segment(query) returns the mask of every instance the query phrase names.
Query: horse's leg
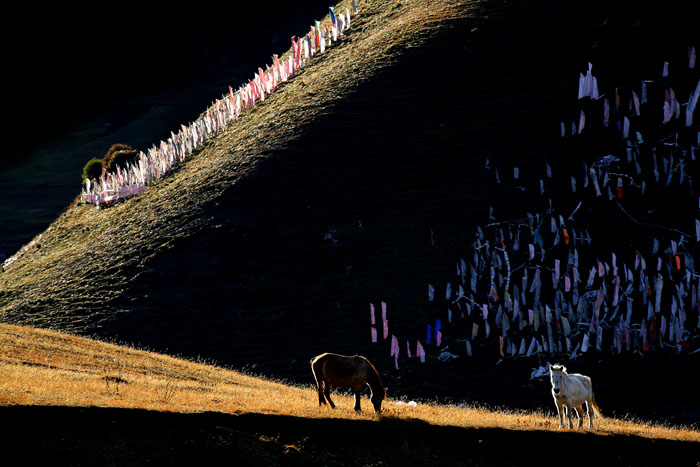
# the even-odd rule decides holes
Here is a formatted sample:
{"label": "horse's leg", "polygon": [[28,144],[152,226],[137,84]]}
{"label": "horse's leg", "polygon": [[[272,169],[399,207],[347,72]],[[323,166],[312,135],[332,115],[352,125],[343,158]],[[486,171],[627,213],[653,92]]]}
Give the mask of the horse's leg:
{"label": "horse's leg", "polygon": [[326,382],[325,380],[325,388],[324,393],[327,400],[331,407],[331,408],[335,408],[335,405],[330,396],[330,385],[327,380]]}
{"label": "horse's leg", "polygon": [[564,412],[563,414],[564,409],[564,405],[559,404],[559,403],[555,400],[557,411],[557,412],[559,419],[559,429],[561,429],[563,425],[563,420]]}
{"label": "horse's leg", "polygon": [[576,406],[577,421],[578,419],[577,425],[577,429],[580,429],[582,425],[583,421],[584,412],[583,411],[583,403],[581,403],[577,408]]}
{"label": "horse's leg", "polygon": [[355,404],[354,409],[357,412],[361,412],[361,386],[360,389],[353,387],[353,391],[355,400]]}
{"label": "horse's leg", "polygon": [[593,429],[593,412],[592,397],[586,401],[588,416],[588,427],[589,429]]}
{"label": "horse's leg", "polygon": [[323,388],[324,382],[323,380],[319,380],[318,382],[317,380],[317,388],[319,399],[319,407],[326,404],[326,401],[324,397]]}
{"label": "horse's leg", "polygon": [[567,406],[567,413],[568,423],[569,429],[573,429],[572,417],[572,413],[573,407],[570,402],[568,402],[566,408]]}

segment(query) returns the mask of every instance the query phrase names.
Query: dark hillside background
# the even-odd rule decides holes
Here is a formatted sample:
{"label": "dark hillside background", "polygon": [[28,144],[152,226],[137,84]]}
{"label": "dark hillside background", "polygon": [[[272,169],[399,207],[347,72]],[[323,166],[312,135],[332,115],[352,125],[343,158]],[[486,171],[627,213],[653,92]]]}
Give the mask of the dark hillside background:
{"label": "dark hillside background", "polygon": [[[21,117],[28,117],[36,111],[38,101],[46,98],[51,111],[42,116],[43,124],[40,132],[34,125],[24,129],[24,136],[32,135],[30,141],[17,140],[9,141],[13,148],[26,150],[26,146],[43,142],[47,137],[63,133],[78,121],[86,120],[90,112],[104,112],[105,106],[140,95],[147,106],[147,95],[173,86],[185,92],[188,84],[199,85],[217,75],[247,65],[242,71],[251,76],[257,67],[268,63],[271,55],[288,49],[290,37],[327,13],[328,2],[286,2],[271,0],[264,9],[232,3],[210,4],[206,8],[165,3],[148,6],[134,2],[85,7],[53,5],[37,9],[24,4],[8,18],[2,32],[7,73],[5,77],[7,109]],[[244,77],[228,76],[232,86]],[[3,164],[18,163],[10,157],[3,157]],[[218,97],[218,89],[211,89],[211,99]]]}
{"label": "dark hillside background", "polygon": [[[105,306],[114,311],[111,319],[90,324],[85,333],[193,358],[202,357],[230,366],[306,384],[311,382],[308,358],[324,351],[365,354],[379,366],[392,395],[529,408],[551,407],[547,381],[529,379],[531,369],[545,363],[534,358],[500,363],[494,348],[476,349],[473,359],[464,355],[459,322],[445,328],[446,342],[461,357],[449,363],[437,362],[435,347],[429,347],[429,363],[401,359],[401,370],[394,370],[388,343],[370,344],[368,303],[387,302],[390,333],[398,336],[404,353],[406,340],[424,339],[425,327],[441,311],[427,304],[427,282],[453,275],[456,261],[467,253],[476,225],[487,222],[491,206],[497,219],[545,209],[549,199],[540,196],[536,183],[547,160],[564,167],[568,159],[559,140],[559,122],[575,110],[578,76],[592,60],[599,80],[625,81],[644,73],[659,73],[668,54],[684,54],[689,41],[698,40],[689,12],[670,2],[646,10],[618,3],[485,1],[483,15],[462,19],[421,45],[397,52],[394,62],[307,126],[284,148],[269,151],[257,171],[206,207],[206,227],[193,236],[173,240],[170,249],[150,262],[139,283]],[[110,39],[102,48],[108,50],[91,71],[100,70],[83,84],[78,74],[61,81],[67,93],[57,99],[76,120],[99,111],[104,101],[93,98],[103,89],[116,89],[105,94],[122,103],[138,96],[135,107],[150,107],[149,93],[161,95],[163,84],[150,73],[162,73],[151,59],[158,52],[162,66],[180,49],[193,61],[187,71],[168,76],[167,85],[187,92],[201,77],[240,64],[246,78],[273,53],[286,50],[289,36],[303,30],[328,7],[324,4],[250,24],[264,27],[259,46],[248,51],[245,29],[230,31],[223,25],[227,12],[199,12],[193,27],[176,13],[147,34],[147,47],[128,42],[144,53],[134,60]],[[690,356],[669,359],[585,356],[570,366],[593,377],[603,411],[688,423],[700,421],[695,390],[676,398],[667,372],[697,368],[698,360]],[[83,30],[97,34],[99,27],[76,28],[59,49],[84,41]],[[501,168],[501,185],[483,168],[487,160]],[[195,109],[199,111],[228,88],[220,86]],[[523,172],[522,190],[512,185],[512,167]],[[71,92],[81,92],[84,108],[73,109]],[[116,107],[125,129],[133,116],[121,107]],[[53,51],[50,55],[54,68],[70,62]],[[119,35],[130,29],[120,21],[110,23]],[[108,76],[112,86],[98,85],[98,75]],[[177,124],[190,120],[188,112],[178,113]],[[690,375],[690,386],[700,388],[697,376]],[[99,114],[114,127],[113,114]],[[163,133],[154,132],[148,141],[156,141]],[[76,184],[65,204],[79,191]],[[38,76],[30,89],[42,86]],[[643,383],[646,390],[629,393]],[[113,62],[129,63],[115,70]]]}
{"label": "dark hillside background", "polygon": [[113,143],[125,143],[144,151],[184,124],[191,122],[214,100],[252,77],[257,68],[270,63],[272,54],[285,52],[290,46],[290,37],[305,32],[313,21],[327,15],[328,1],[286,2],[272,0],[263,8],[235,3],[186,6],[169,3],[148,4],[148,8],[136,2],[87,7],[59,4],[39,7],[24,3],[4,17],[0,33],[3,61],[3,112],[13,117],[4,124],[4,142],[0,157],[0,260],[4,260],[47,227],[80,191],[80,175],[84,164],[93,157],[101,158]]}

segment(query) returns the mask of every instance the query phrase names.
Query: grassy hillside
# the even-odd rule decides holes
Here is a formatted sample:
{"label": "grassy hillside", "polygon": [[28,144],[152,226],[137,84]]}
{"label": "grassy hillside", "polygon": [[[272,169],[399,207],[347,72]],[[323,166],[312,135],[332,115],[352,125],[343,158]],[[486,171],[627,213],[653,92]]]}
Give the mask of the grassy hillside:
{"label": "grassy hillside", "polygon": [[[391,331],[404,339],[421,338],[438,311],[426,303],[427,282],[453,274],[455,260],[467,250],[477,224],[489,218],[489,207],[497,205],[499,219],[526,209],[539,210],[548,202],[532,190],[526,193],[507,185],[496,187],[483,171],[486,158],[503,167],[520,167],[524,180],[550,156],[566,161],[557,144],[560,112],[575,95],[578,72],[586,61],[589,35],[611,10],[574,2],[545,2],[391,1],[363,1],[348,36],[163,181],[140,196],[102,211],[90,206],[71,206],[0,275],[0,321],[99,337],[184,356],[206,359],[307,385],[311,380],[308,358],[324,351],[367,354],[383,374],[391,395],[503,406],[530,411],[553,407],[547,381],[529,378],[532,368],[547,363],[536,357],[500,362],[493,348],[475,348],[476,358],[466,358],[459,325],[445,330],[445,343],[461,358],[440,363],[436,347],[429,348],[426,365],[407,358],[396,371],[386,343],[370,344],[367,303],[388,302]],[[696,398],[700,377],[686,370],[697,367],[699,354],[675,358],[583,356],[569,369],[591,375],[603,413],[688,424],[700,420]],[[93,376],[99,388],[120,377],[115,367],[110,373]],[[685,373],[687,389],[679,393],[674,376]],[[157,402],[156,385],[145,391]]]}
{"label": "grassy hillside", "polygon": [[[295,462],[358,465],[367,463],[396,465],[411,459],[416,465],[431,464],[437,455],[449,464],[469,464],[484,456],[488,459],[484,465],[528,465],[515,455],[497,451],[504,441],[519,446],[548,443],[558,446],[533,458],[539,463],[584,441],[589,449],[616,445],[622,459],[635,465],[641,459],[693,460],[700,438],[700,431],[609,419],[598,420],[595,432],[558,432],[555,417],[539,412],[490,411],[482,408],[450,406],[421,401],[414,407],[391,398],[386,399],[381,417],[373,413],[367,397],[363,397],[365,411],[358,415],[352,409],[352,398],[345,392],[335,396],[338,409],[318,408],[316,393],[311,387],[293,386],[212,366],[65,334],[10,325],[0,325],[0,411],[6,423],[17,423],[28,430],[14,429],[1,443],[15,447],[9,455],[28,463],[48,458],[75,465],[108,460],[119,465],[142,465],[149,461],[173,460],[179,452],[183,463],[199,449],[201,458],[226,455],[234,459],[253,459],[254,465]],[[391,451],[396,442],[402,445],[398,452]],[[468,446],[449,443],[468,441]]]}

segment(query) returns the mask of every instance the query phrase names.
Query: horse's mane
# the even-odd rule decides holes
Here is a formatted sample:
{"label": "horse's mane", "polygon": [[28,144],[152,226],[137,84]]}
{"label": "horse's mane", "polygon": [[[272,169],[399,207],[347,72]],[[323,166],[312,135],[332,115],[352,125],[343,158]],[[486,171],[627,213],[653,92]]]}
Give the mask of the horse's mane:
{"label": "horse's mane", "polygon": [[555,371],[560,371],[565,374],[568,375],[566,367],[560,364],[554,364],[556,365],[551,365],[551,369]]}
{"label": "horse's mane", "polygon": [[373,377],[376,377],[376,383],[378,383],[379,387],[379,388],[383,388],[382,382],[378,372],[372,363],[366,358],[362,356],[358,356],[361,358],[365,361],[372,371],[371,373]]}

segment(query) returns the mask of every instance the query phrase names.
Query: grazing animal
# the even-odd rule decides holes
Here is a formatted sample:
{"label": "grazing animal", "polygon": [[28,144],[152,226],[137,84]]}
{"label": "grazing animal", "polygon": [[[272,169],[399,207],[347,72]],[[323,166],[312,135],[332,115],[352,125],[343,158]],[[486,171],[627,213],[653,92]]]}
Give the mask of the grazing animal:
{"label": "grazing animal", "polygon": [[386,393],[382,385],[378,372],[369,360],[361,356],[345,356],[332,353],[324,353],[311,359],[311,366],[317,386],[319,398],[319,406],[326,404],[326,399],[332,408],[336,407],[330,397],[330,388],[335,387],[351,387],[354,395],[355,402],[354,411],[361,412],[360,404],[361,392],[365,384],[369,385],[371,392],[370,399],[376,412],[381,412],[381,405]]}
{"label": "grazing animal", "polygon": [[552,386],[552,393],[556,405],[559,418],[559,428],[562,428],[564,414],[568,419],[569,430],[573,428],[572,417],[572,409],[576,409],[578,421],[577,428],[580,428],[582,424],[583,408],[584,401],[586,403],[588,415],[588,428],[593,429],[593,410],[600,419],[602,415],[598,407],[593,394],[591,379],[587,376],[575,373],[568,374],[566,367],[559,365],[552,365],[550,368],[550,375]]}

